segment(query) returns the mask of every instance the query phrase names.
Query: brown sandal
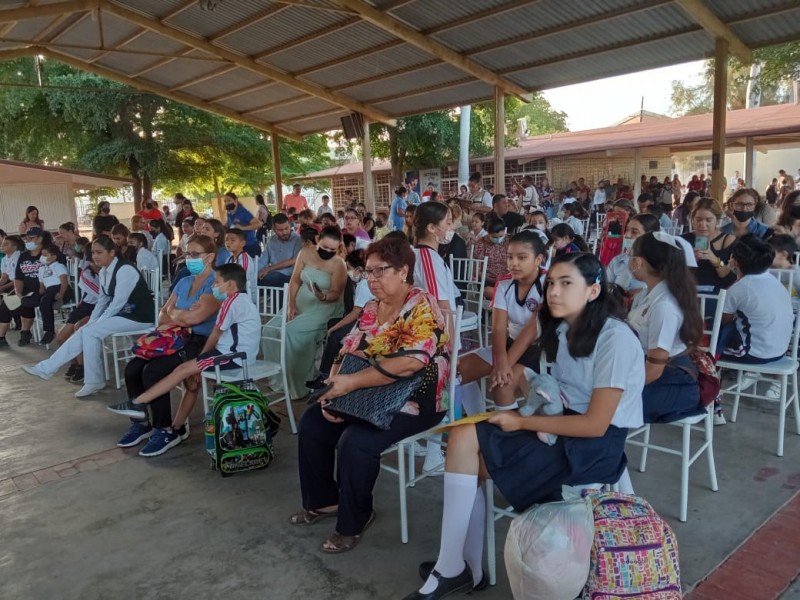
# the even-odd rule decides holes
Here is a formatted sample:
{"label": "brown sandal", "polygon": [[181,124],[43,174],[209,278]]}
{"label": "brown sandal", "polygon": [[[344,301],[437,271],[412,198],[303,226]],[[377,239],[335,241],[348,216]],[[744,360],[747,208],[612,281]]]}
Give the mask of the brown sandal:
{"label": "brown sandal", "polygon": [[360,541],[364,533],[374,521],[376,516],[375,510],[373,511],[369,519],[360,534],[352,536],[347,536],[334,532],[328,539],[324,541],[320,547],[322,551],[328,554],[338,554],[350,551],[356,547]]}
{"label": "brown sandal", "polygon": [[337,516],[338,512],[336,511],[324,512],[312,510],[306,510],[304,509],[290,516],[289,523],[293,525],[308,525],[322,519]]}

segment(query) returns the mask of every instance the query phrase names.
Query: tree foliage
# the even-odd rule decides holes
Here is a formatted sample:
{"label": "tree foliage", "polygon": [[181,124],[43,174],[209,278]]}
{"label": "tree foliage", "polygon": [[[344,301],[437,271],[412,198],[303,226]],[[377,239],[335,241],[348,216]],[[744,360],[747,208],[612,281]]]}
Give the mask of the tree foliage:
{"label": "tree foliage", "polygon": [[[786,103],[792,100],[794,83],[800,78],[800,43],[789,43],[756,50],[753,57],[761,66],[760,74],[754,82],[761,92],[761,105],[770,105]],[[672,103],[671,112],[678,116],[708,113],[713,111],[713,95],[715,64],[714,60],[707,60],[704,65],[701,82],[696,85],[686,85],[680,81],[673,81],[671,99]],[[726,102],[728,110],[742,109],[746,107],[747,97],[747,88],[750,81],[750,67],[732,56],[728,63],[728,92]]]}
{"label": "tree foliage", "polygon": [[[134,198],[139,202],[156,188],[172,193],[179,190],[201,197],[213,196],[232,188],[242,194],[261,192],[274,183],[270,140],[265,134],[251,127],[150,94],[142,93],[117,83],[50,61],[38,69],[39,63],[30,57],[0,64],[0,82],[29,87],[0,86],[0,121],[6,124],[0,133],[0,154],[10,158],[129,176],[134,179]],[[281,140],[281,173],[287,178],[329,166],[327,139],[311,135],[300,142]]]}

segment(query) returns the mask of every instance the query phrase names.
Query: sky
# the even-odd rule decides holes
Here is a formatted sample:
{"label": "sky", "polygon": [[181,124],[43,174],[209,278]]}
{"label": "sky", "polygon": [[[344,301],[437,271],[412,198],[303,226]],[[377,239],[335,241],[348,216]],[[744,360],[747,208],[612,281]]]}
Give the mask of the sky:
{"label": "sky", "polygon": [[672,80],[681,80],[688,84],[697,84],[703,68],[703,60],[644,71],[637,73],[602,79],[591,82],[561,87],[543,92],[544,97],[548,100],[554,109],[567,113],[569,130],[576,131],[610,126],[639,111],[644,96],[644,110],[664,114],[669,114]]}

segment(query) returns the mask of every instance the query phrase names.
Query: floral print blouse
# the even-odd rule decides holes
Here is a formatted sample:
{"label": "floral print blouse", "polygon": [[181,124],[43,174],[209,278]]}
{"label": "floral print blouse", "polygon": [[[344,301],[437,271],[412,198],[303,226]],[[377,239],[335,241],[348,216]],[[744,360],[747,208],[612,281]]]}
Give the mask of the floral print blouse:
{"label": "floral print blouse", "polygon": [[415,394],[414,401],[409,402],[403,412],[417,414],[428,401],[435,401],[435,412],[446,411],[450,402],[447,383],[449,378],[452,343],[446,325],[445,318],[433,296],[419,288],[412,288],[394,322],[378,323],[378,301],[372,300],[364,308],[358,321],[352,330],[343,340],[342,349],[336,362],[340,362],[347,353],[379,360],[400,350],[422,350],[425,354],[411,355],[423,363],[428,370],[425,380],[435,381],[435,387],[423,383],[421,387],[432,388],[420,394]]}

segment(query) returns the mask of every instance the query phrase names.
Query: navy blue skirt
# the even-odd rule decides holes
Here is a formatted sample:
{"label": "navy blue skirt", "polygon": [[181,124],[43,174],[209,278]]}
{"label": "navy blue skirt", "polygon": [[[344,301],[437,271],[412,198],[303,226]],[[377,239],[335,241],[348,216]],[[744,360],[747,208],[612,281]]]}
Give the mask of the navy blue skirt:
{"label": "navy blue skirt", "polygon": [[497,488],[516,511],[520,512],[537,503],[561,500],[561,486],[617,482],[627,464],[624,448],[628,429],[610,425],[604,436],[597,438],[575,438],[559,436],[555,444],[550,446],[540,441],[535,432],[526,431],[504,432],[500,427],[482,421],[476,427],[481,453],[488,471]]}
{"label": "navy blue skirt", "polygon": [[696,370],[690,356],[679,356],[670,359],[660,378],[644,386],[642,395],[643,401],[643,415],[645,423],[664,423],[673,422],[691,416],[703,414],[705,408],[700,405],[699,386],[697,380]]}

